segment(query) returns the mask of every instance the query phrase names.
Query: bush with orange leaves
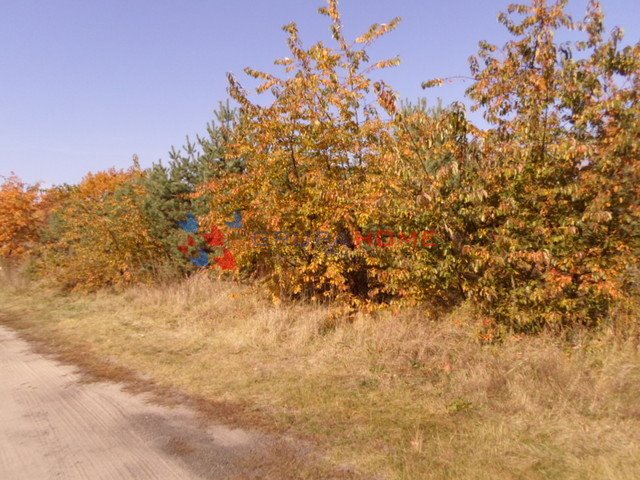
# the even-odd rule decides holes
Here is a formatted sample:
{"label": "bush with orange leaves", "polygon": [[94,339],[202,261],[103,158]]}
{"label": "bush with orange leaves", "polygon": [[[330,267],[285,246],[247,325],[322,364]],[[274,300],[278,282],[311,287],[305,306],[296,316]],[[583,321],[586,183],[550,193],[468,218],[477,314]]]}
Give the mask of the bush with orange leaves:
{"label": "bush with orange leaves", "polygon": [[8,261],[16,261],[26,256],[37,244],[40,229],[43,219],[43,213],[40,207],[40,189],[38,185],[31,186],[24,183],[17,177],[12,175],[4,180],[0,188],[0,257]]}
{"label": "bush with orange leaves", "polygon": [[148,223],[140,208],[138,198],[145,194],[138,180],[145,174],[137,166],[125,171],[109,170],[87,175],[78,185],[62,188],[59,192],[59,202],[54,208],[46,231],[39,264],[42,273],[56,280],[67,289],[90,290],[111,286],[117,287],[135,283],[152,281],[162,260],[164,252],[157,240],[152,237]]}
{"label": "bush with orange leaves", "polygon": [[[254,103],[233,76],[229,76],[231,97],[240,105],[241,119],[226,153],[229,159],[243,159],[243,170],[239,173],[230,173],[212,181],[203,190],[215,199],[209,221],[218,225],[236,210],[242,210],[246,229],[251,232],[286,232],[290,237],[311,239],[303,248],[299,242],[273,242],[257,245],[251,235],[231,240],[233,252],[237,253],[241,272],[264,277],[277,297],[343,298],[350,301],[375,298],[385,294],[375,277],[379,262],[376,256],[355,248],[354,235],[370,227],[370,213],[373,204],[383,192],[367,189],[367,179],[388,134],[383,116],[387,108],[393,108],[394,94],[381,82],[373,82],[370,72],[399,64],[397,57],[370,64],[366,48],[378,38],[393,30],[400,20],[396,18],[386,24],[376,24],[353,42],[346,39],[336,0],[330,0],[318,11],[329,20],[335,49],[320,41],[306,49],[303,45],[295,22],[285,26],[291,56],[275,61],[284,71],[282,78],[249,68],[244,71],[262,84],[256,89],[258,94],[271,93],[268,105]],[[316,232],[344,240],[328,249]]]}

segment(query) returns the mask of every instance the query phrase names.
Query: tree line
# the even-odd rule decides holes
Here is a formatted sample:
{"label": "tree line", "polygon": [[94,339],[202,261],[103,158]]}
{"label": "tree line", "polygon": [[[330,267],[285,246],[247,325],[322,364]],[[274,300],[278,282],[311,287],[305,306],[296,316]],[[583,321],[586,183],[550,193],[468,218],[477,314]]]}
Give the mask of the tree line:
{"label": "tree line", "polygon": [[[565,1],[513,4],[498,17],[511,36],[501,47],[482,40],[477,54],[470,59],[471,84],[466,93],[471,110],[482,112],[486,125],[471,123],[464,103],[430,106],[424,101],[402,102],[392,87],[378,78],[378,71],[399,65],[398,57],[374,62],[367,53],[371,44],[400,25],[400,18],[372,26],[355,40],[346,39],[337,0],[330,0],[318,11],[330,25],[331,39],[305,47],[295,23],[284,26],[290,56],[275,61],[282,74],[246,69],[246,74],[259,82],[256,101],[237,78],[229,74],[229,93],[234,104],[221,104],[205,135],[170,153],[170,162],[142,170],[136,162],[128,171],[110,170],[87,175],[80,183],[41,191],[11,176],[0,189],[0,253],[8,262],[29,258],[32,271],[69,289],[92,289],[158,281],[188,274],[200,268],[189,262],[194,251],[224,249],[234,253],[233,269],[224,275],[263,281],[277,297],[343,302],[358,310],[398,303],[418,303],[446,309],[470,300],[492,325],[523,332],[599,325],[618,301],[637,294],[640,241],[640,43],[625,45],[619,27],[607,33],[600,3],[592,1],[580,22],[568,16]],[[432,247],[409,241],[361,249],[363,235],[380,230],[409,237],[412,232],[435,231]],[[198,234],[187,243],[180,222],[193,213],[202,231],[218,231],[215,244]],[[251,241],[254,232],[281,232],[309,239],[305,243],[280,241],[267,234],[268,241]],[[314,232],[322,231],[342,240],[329,248]],[[434,88],[453,79],[438,78],[424,82],[423,88]],[[225,226],[241,211],[242,229]],[[573,41],[559,42],[568,30]]]}

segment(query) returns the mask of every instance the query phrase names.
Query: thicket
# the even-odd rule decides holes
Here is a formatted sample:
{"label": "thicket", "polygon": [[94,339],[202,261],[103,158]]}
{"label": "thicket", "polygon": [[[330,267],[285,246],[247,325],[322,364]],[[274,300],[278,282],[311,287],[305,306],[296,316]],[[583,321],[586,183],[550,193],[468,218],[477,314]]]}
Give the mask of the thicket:
{"label": "thicket", "polygon": [[[332,38],[305,48],[295,23],[284,26],[291,56],[275,61],[283,70],[282,76],[247,68],[248,77],[259,81],[256,101],[234,76],[229,76],[229,92],[238,109],[222,106],[205,137],[171,152],[169,166],[158,164],[147,170],[109,171],[87,176],[80,184],[47,193],[49,201],[12,177],[1,186],[0,231],[2,257],[14,257],[32,250],[43,273],[53,275],[69,288],[98,288],[185,274],[195,269],[177,247],[186,237],[179,224],[191,213],[196,215],[203,231],[217,231],[215,244],[232,250],[238,265],[236,276],[264,280],[278,297],[340,301],[359,309],[403,301],[450,307],[471,299],[488,323],[519,331],[599,325],[615,303],[631,295],[640,255],[640,43],[625,46],[621,28],[606,34],[601,4],[591,1],[584,19],[576,22],[566,13],[566,1],[535,0],[529,5],[512,5],[498,17],[512,38],[500,47],[481,41],[478,54],[470,59],[472,81],[466,93],[472,110],[483,112],[485,124],[473,125],[462,102],[431,108],[424,102],[400,102],[393,88],[376,78],[378,70],[398,65],[400,59],[370,60],[367,47],[399,25],[399,19],[375,25],[355,40],[346,39],[337,1],[331,0],[319,11],[329,22]],[[242,228],[224,226],[240,211]],[[451,80],[445,78],[423,82],[428,89]],[[193,247],[207,248],[201,237]]]}
{"label": "thicket", "polygon": [[0,257],[9,262],[18,261],[36,245],[39,239],[39,231],[43,218],[43,210],[40,205],[41,193],[38,185],[30,186],[21,181],[15,175],[3,179],[0,189]]}

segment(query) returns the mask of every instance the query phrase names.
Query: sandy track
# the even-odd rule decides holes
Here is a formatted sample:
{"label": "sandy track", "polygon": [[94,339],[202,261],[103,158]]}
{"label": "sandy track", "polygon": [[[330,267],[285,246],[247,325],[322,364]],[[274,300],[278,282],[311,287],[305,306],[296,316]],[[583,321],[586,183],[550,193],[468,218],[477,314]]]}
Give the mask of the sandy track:
{"label": "sandy track", "polygon": [[124,393],[119,385],[104,383],[82,383],[73,367],[63,365],[33,352],[28,344],[0,325],[0,479],[63,479],[67,480],[84,479],[146,479],[247,478],[239,474],[240,464],[262,450],[262,439],[257,435],[220,426],[202,427],[191,411],[183,408],[167,408],[147,403],[144,396]]}

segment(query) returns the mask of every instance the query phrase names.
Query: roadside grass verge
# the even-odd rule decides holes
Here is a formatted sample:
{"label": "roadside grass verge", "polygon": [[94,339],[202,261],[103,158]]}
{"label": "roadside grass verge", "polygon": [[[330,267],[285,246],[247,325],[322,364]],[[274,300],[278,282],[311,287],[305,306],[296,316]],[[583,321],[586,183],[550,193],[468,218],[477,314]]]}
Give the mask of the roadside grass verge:
{"label": "roadside grass verge", "polygon": [[3,272],[0,282],[0,322],[44,343],[67,359],[117,380],[129,375],[145,379],[161,390],[179,391],[216,407],[210,415],[303,439],[317,445],[333,464],[352,466],[366,478],[431,479],[640,479],[640,353],[637,336],[620,334],[618,330],[638,325],[633,307],[606,331],[594,335],[576,334],[570,343],[546,336],[509,338],[499,345],[480,345],[471,313],[464,308],[436,321],[419,310],[363,315],[347,323],[329,307],[304,304],[274,306],[257,288],[197,276],[171,285],[133,288],[122,293],[62,294]]}

